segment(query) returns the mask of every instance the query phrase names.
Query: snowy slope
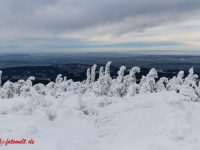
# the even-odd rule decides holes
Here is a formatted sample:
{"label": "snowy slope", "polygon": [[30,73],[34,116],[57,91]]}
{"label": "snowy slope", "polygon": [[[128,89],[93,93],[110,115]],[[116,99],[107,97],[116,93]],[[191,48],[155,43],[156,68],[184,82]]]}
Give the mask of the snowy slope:
{"label": "snowy slope", "polygon": [[[3,140],[10,139],[34,139],[35,143],[31,145],[30,144],[22,145],[4,145],[0,146],[0,149],[5,150],[79,150],[198,150],[200,146],[200,103],[183,101],[180,95],[172,91],[164,91],[157,93],[150,93],[140,94],[133,97],[97,97],[93,95],[82,95],[81,99],[79,95],[68,95],[64,97],[54,98],[48,95],[44,97],[53,103],[51,107],[47,108],[38,107],[32,115],[23,114],[23,109],[15,112],[12,108],[16,101],[21,101],[26,106],[30,98],[17,97],[9,99],[0,99],[1,106],[0,111],[7,109],[7,114],[0,114],[0,136]],[[88,102],[85,106],[90,108],[90,111],[95,110],[94,114],[86,115],[79,109],[80,105],[80,101]],[[49,111],[54,114],[52,118],[49,117]]]}
{"label": "snowy slope", "polygon": [[[79,119],[73,110],[76,106],[66,106],[58,107],[61,100],[51,97],[51,100],[55,102],[51,109],[53,109],[56,113],[56,117],[53,121],[49,120],[48,115],[42,110],[36,110],[33,115],[6,114],[0,115],[1,128],[0,131],[1,138],[4,140],[8,139],[12,139],[19,140],[24,138],[28,140],[33,138],[36,142],[32,145],[27,144],[23,145],[10,144],[6,146],[2,145],[0,149],[4,150],[37,150],[67,150],[65,149],[74,150],[82,150],[86,149],[91,150],[95,150],[94,144],[96,143],[95,139],[97,139],[97,131],[94,126],[91,125],[86,122]],[[7,100],[8,99],[0,100],[1,104],[6,106],[4,107],[8,107],[8,103],[11,105],[17,101],[23,101],[23,98],[15,98]],[[73,97],[66,100],[66,101],[70,102],[71,100],[76,101]],[[10,109],[11,113],[13,113]]]}
{"label": "snowy slope", "polygon": [[160,93],[138,95],[132,98],[128,98],[112,105],[109,105],[99,117],[99,143],[98,145],[100,149],[111,150],[120,150],[124,149],[129,150],[170,150],[192,150],[199,149],[200,145],[200,119],[199,115],[200,109],[200,103],[183,102],[178,94],[171,92],[162,92]]}

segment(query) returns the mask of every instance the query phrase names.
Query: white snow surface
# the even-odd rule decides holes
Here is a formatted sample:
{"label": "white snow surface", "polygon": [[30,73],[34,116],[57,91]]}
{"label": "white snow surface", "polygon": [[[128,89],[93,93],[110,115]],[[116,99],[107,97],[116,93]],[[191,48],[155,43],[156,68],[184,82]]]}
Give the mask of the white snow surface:
{"label": "white snow surface", "polygon": [[[44,99],[49,101],[49,107],[37,107],[32,114],[25,113],[28,103],[32,99],[29,97],[25,98],[20,96],[8,99],[0,99],[0,139],[11,139],[20,140],[24,138],[28,140],[32,139],[36,142],[33,144],[16,144],[0,145],[0,150],[200,150],[200,103],[198,102],[184,101],[180,94],[175,93],[175,91],[164,91],[156,93],[145,93],[136,95],[133,97],[118,97],[96,96],[91,94],[85,95],[79,95],[67,94],[62,97],[55,98],[47,94]],[[94,112],[87,115],[80,108],[80,104],[84,106],[90,112]]]}

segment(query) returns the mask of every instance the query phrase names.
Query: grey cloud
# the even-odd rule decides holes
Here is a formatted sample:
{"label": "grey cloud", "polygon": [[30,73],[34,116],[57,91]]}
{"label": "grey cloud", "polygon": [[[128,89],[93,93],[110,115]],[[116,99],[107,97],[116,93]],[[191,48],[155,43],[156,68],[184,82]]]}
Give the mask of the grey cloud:
{"label": "grey cloud", "polygon": [[147,28],[158,26],[162,23],[180,20],[185,20],[193,18],[193,13],[197,13],[200,9],[200,0],[169,0],[165,1],[155,0],[98,0],[18,0],[14,1],[4,0],[0,0],[1,3],[0,8],[0,30],[5,29],[14,30],[22,30],[42,32],[49,32],[53,34],[60,34],[80,30],[84,30],[90,28],[94,28],[104,26],[108,26],[112,27],[104,31],[102,28],[102,33],[106,32],[108,33],[120,35],[131,31],[135,31],[139,32],[143,31]]}

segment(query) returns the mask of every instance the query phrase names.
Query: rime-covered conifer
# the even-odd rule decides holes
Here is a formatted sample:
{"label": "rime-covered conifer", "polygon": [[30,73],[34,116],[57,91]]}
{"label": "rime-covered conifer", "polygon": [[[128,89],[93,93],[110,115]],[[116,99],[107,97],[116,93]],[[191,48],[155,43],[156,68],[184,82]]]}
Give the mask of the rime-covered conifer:
{"label": "rime-covered conifer", "polygon": [[[166,90],[165,85],[166,84],[168,83],[168,79],[166,77],[162,77],[159,79],[160,80],[156,82],[154,89],[154,91],[159,92],[165,90]],[[164,83],[165,83],[165,84],[164,85]]]}
{"label": "rime-covered conifer", "polygon": [[94,83],[95,79],[95,71],[97,66],[98,65],[94,64],[91,69],[91,83]]}
{"label": "rime-covered conifer", "polygon": [[177,77],[174,76],[173,78],[169,80],[168,84],[166,85],[166,89],[170,91],[172,90],[176,90],[176,92],[180,92],[180,85],[184,84],[183,83],[184,71],[179,71],[178,75],[177,76]]}
{"label": "rime-covered conifer", "polygon": [[183,101],[184,100],[191,101],[198,101],[199,97],[200,97],[199,94],[200,94],[198,88],[196,84],[196,78],[198,78],[198,75],[194,74],[194,72],[193,67],[189,69],[189,73],[187,77],[185,79],[182,85],[180,86],[179,87],[179,91],[182,96]]}
{"label": "rime-covered conifer", "polygon": [[0,88],[2,85],[1,81],[2,83],[1,79],[2,71],[0,69]]}
{"label": "rime-covered conifer", "polygon": [[25,81],[25,85],[20,88],[21,94],[25,97],[29,96],[35,93],[31,92],[32,85],[32,81],[35,80],[35,77],[32,76],[30,77]]}
{"label": "rime-covered conifer", "polygon": [[116,96],[122,96],[124,95],[126,91],[124,90],[126,90],[127,80],[126,78],[124,81],[124,72],[126,69],[126,67],[125,66],[121,66],[119,71],[117,72],[118,76],[116,79],[116,83],[112,86],[112,93]]}
{"label": "rime-covered conifer", "polygon": [[87,75],[86,83],[89,84],[90,84],[91,80],[90,68],[87,69],[86,77]]}
{"label": "rime-covered conifer", "polygon": [[99,74],[99,78],[101,78],[104,74],[104,68],[102,67],[100,67]]}
{"label": "rime-covered conifer", "polygon": [[125,76],[125,79],[127,79],[127,88],[126,95],[131,96],[132,96],[136,95],[139,89],[139,87],[137,83],[136,82],[136,78],[135,74],[140,72],[140,68],[136,66],[137,67],[134,67],[130,70],[129,75]]}
{"label": "rime-covered conifer", "polygon": [[110,76],[110,69],[111,61],[109,61],[106,65],[105,69],[105,73],[102,77],[102,82],[100,86],[101,91],[100,94],[103,95],[108,95],[110,93],[110,89],[112,84],[112,80]]}
{"label": "rime-covered conifer", "polygon": [[105,75],[109,75],[110,77],[110,69],[111,61],[110,61],[106,64],[105,71]]}
{"label": "rime-covered conifer", "polygon": [[146,77],[143,77],[141,82],[140,87],[139,93],[144,93],[151,92],[152,94],[155,84],[155,78],[158,78],[157,71],[156,72],[155,68],[152,68],[149,72]]}

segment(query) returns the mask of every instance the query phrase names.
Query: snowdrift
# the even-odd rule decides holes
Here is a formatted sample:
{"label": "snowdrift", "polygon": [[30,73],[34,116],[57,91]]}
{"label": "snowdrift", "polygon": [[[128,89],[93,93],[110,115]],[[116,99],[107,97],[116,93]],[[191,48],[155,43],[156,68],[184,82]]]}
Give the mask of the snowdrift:
{"label": "snowdrift", "polygon": [[[3,107],[7,109],[7,114],[0,114],[1,127],[0,131],[2,139],[34,139],[35,143],[31,145],[27,144],[26,145],[14,144],[2,145],[0,149],[11,150],[23,149],[36,150],[34,149],[42,150],[46,149],[51,150],[123,150],[180,150],[197,150],[200,146],[200,103],[188,102],[182,100],[180,95],[175,92],[162,91],[158,93],[149,93],[137,95],[134,97],[127,97],[123,98],[115,97],[96,97],[93,95],[84,96],[72,95],[64,99],[56,99],[51,96],[44,97],[53,103],[50,107],[38,107],[33,114],[24,114],[23,109],[15,111],[12,107],[17,102],[27,105],[30,99],[21,97],[1,100],[1,108]],[[85,107],[92,111],[92,108],[95,113],[87,114],[80,110],[80,101],[91,101]],[[49,117],[50,114],[55,117]]]}
{"label": "snowdrift", "polygon": [[192,150],[199,149],[200,145],[200,119],[199,115],[200,109],[200,104],[182,101],[180,96],[174,92],[162,92],[158,94],[158,93],[138,95],[133,98],[127,98],[123,100],[119,100],[112,105],[110,105],[104,109],[104,111],[99,115],[98,120],[99,142],[99,148],[107,150],[123,150],[121,149],[130,150]]}

